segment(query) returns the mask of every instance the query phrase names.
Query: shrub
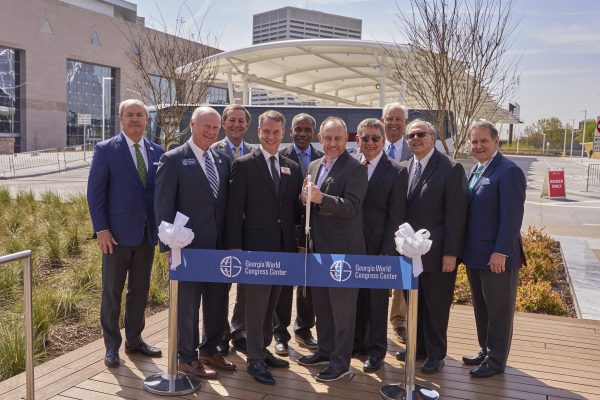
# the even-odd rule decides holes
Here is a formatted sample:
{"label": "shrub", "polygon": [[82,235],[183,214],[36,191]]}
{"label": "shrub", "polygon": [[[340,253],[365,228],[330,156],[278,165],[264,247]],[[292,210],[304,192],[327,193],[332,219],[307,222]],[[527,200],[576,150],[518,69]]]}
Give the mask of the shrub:
{"label": "shrub", "polygon": [[18,292],[21,287],[21,280],[22,268],[20,262],[14,262],[0,266],[0,306],[6,305],[14,301]]}
{"label": "shrub", "polygon": [[541,313],[555,315],[568,315],[567,307],[558,294],[554,292],[549,282],[527,282],[519,286],[518,289],[516,309],[518,311]]}
{"label": "shrub", "polygon": [[165,305],[168,303],[169,269],[164,254],[159,253],[158,249],[156,249],[153,268],[151,278],[149,294],[149,299],[148,301],[150,305]]}

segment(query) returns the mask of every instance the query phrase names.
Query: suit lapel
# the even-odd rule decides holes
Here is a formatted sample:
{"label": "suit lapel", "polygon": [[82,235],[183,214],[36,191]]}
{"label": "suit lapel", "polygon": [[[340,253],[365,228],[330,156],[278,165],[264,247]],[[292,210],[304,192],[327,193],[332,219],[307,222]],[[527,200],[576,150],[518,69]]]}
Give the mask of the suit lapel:
{"label": "suit lapel", "polygon": [[218,197],[221,197],[228,184],[228,174],[226,162],[229,161],[225,160],[223,155],[213,149],[210,149],[212,156],[215,162],[219,179]]}
{"label": "suit lapel", "polygon": [[[416,195],[416,194],[420,192],[423,185],[429,178],[437,168],[440,159],[440,155],[436,149],[429,160],[425,169],[422,174],[413,191],[409,194],[408,201],[412,201]],[[414,161],[414,157],[411,163],[411,174]]]}
{"label": "suit lapel", "polygon": [[189,168],[196,177],[200,183],[203,188],[208,192],[211,198],[214,198],[214,196],[206,175],[203,170],[199,159],[198,161],[196,157],[189,144],[190,143],[185,142],[183,150],[183,159],[192,159],[196,160],[196,164],[185,166],[185,168]]}
{"label": "suit lapel", "polygon": [[289,165],[288,160],[284,157],[286,156],[280,156],[279,158],[280,172],[280,183],[279,194],[280,198],[283,197],[287,186],[288,181],[291,175],[289,174],[282,174],[281,171],[281,167],[288,167],[291,173],[291,165]]}
{"label": "suit lapel", "polygon": [[259,174],[268,186],[271,193],[274,198],[278,199],[277,193],[276,193],[272,177],[266,163],[267,162],[264,157],[260,148],[256,148],[253,152],[253,161],[256,168]]}
{"label": "suit lapel", "polygon": [[369,180],[368,186],[371,187],[372,185],[374,186],[377,181],[383,176],[387,166],[390,162],[385,153],[383,153],[381,158]]}
{"label": "suit lapel", "polygon": [[120,155],[120,157],[124,162],[126,166],[125,170],[126,169],[139,184],[139,185],[143,186],[133,159],[123,132],[121,132],[114,142]]}
{"label": "suit lapel", "polygon": [[328,185],[335,175],[343,166],[346,162],[350,156],[349,155],[345,150],[342,156],[341,154],[334,164],[328,175],[324,181],[322,185],[321,192],[326,192],[327,190]]}
{"label": "suit lapel", "polygon": [[158,161],[158,152],[154,145],[148,140],[144,137],[144,142],[147,156],[148,164],[148,173],[147,182],[153,182],[154,176],[158,167],[154,163]]}
{"label": "suit lapel", "polygon": [[[470,192],[469,197],[470,202],[473,199],[474,195],[482,184],[486,177],[490,176],[494,170],[500,162],[501,157],[502,157],[499,151],[496,155],[486,168]],[[472,178],[473,173],[476,166],[471,169],[470,175],[469,173],[469,178]]]}

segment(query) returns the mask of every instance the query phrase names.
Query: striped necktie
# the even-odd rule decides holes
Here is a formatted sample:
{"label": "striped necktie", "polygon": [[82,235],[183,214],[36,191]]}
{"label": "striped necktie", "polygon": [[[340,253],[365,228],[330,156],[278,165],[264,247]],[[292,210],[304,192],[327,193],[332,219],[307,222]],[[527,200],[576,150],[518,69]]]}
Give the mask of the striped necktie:
{"label": "striped necktie", "polygon": [[204,171],[207,177],[213,193],[214,197],[217,198],[218,194],[218,180],[217,173],[210,157],[209,156],[209,152],[205,151],[203,155],[204,159]]}
{"label": "striped necktie", "polygon": [[419,161],[416,161],[414,174],[410,187],[409,194],[413,192],[413,191],[417,185],[421,177],[422,171],[422,167]]}

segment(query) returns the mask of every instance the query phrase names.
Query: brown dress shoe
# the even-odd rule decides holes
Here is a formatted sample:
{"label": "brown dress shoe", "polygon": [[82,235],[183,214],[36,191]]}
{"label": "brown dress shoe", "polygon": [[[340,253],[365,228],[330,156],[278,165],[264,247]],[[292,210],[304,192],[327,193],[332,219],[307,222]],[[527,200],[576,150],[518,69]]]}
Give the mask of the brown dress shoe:
{"label": "brown dress shoe", "polygon": [[185,373],[194,375],[202,378],[209,379],[217,377],[217,372],[211,368],[205,367],[199,360],[195,360],[190,363],[178,363],[178,370]]}
{"label": "brown dress shoe", "polygon": [[216,353],[213,355],[206,355],[200,354],[199,359],[203,364],[214,367],[214,368],[223,370],[228,371],[232,371],[236,369],[236,365],[224,359],[223,355]]}

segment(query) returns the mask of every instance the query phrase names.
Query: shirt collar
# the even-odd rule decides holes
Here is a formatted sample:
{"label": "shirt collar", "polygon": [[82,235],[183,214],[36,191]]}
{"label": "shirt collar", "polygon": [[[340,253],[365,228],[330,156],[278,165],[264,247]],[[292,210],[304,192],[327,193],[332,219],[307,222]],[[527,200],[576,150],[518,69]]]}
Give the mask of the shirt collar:
{"label": "shirt collar", "polygon": [[[130,148],[136,144],[135,142],[124,133],[123,132],[123,136],[124,136],[128,146]],[[140,150],[145,150],[145,146],[144,139],[143,136],[138,143],[140,146]]]}
{"label": "shirt collar", "polygon": [[[229,148],[233,151],[234,151],[235,147],[236,147],[227,136],[225,138],[227,142]],[[239,147],[240,149],[240,154],[242,154],[244,145],[244,141],[242,140],[240,143]]]}
{"label": "shirt collar", "polygon": [[269,161],[271,156],[275,156],[275,157],[278,163],[279,161],[279,154],[277,151],[275,154],[271,154],[267,151],[264,149],[262,145],[259,146],[259,147],[265,159],[265,160]]}
{"label": "shirt collar", "polygon": [[417,159],[416,155],[413,155],[414,161],[416,162],[420,162],[422,168],[425,168],[428,162],[432,156],[435,150],[435,146],[434,148],[432,148],[428,154],[420,160]]}
{"label": "shirt collar", "polygon": [[[301,155],[303,151],[294,143],[294,145],[293,143],[294,149],[297,155],[299,156]],[[310,156],[311,156],[311,151],[312,149],[310,145],[309,145],[305,151],[304,149],[304,153]]]}
{"label": "shirt collar", "polygon": [[[193,141],[191,137],[188,141],[190,147],[199,160],[203,156],[205,151],[198,147]],[[210,152],[208,152],[210,158]]]}
{"label": "shirt collar", "polygon": [[[373,168],[376,168],[379,162],[383,155],[383,151],[381,151],[378,155],[371,160],[370,159],[369,164],[373,166]],[[367,159],[363,156],[365,155],[361,153],[360,159],[361,163],[365,163],[363,162]]]}

